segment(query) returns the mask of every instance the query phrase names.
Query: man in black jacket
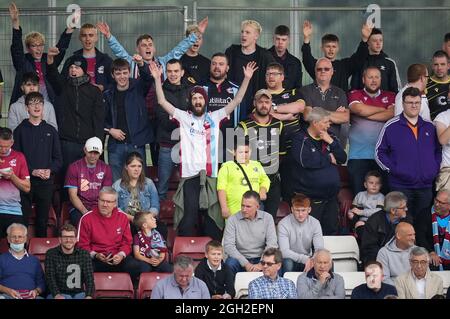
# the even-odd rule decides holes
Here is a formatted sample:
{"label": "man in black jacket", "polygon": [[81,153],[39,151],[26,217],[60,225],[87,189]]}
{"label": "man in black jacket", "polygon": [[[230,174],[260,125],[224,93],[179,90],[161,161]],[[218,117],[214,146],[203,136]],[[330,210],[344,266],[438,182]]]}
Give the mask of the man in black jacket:
{"label": "man in black jacket", "polygon": [[[157,187],[160,200],[166,199],[169,184],[169,180],[175,164],[172,160],[171,154],[173,146],[179,141],[172,139],[172,132],[179,126],[169,118],[169,115],[159,104],[156,109],[156,115],[158,124],[157,137],[157,142],[159,143],[158,168],[158,183]],[[183,110],[187,110],[188,101],[189,99],[188,94],[190,89],[194,84],[184,76],[184,70],[180,61],[175,59],[172,59],[167,62],[166,67],[167,78],[163,84],[163,92],[169,102],[177,108]]]}
{"label": "man in black jacket", "polygon": [[58,54],[58,48],[49,48],[48,57],[48,78],[58,96],[55,105],[57,116],[63,159],[63,165],[62,174],[64,174],[68,165],[77,160],[82,158],[84,154],[84,145],[86,140],[94,136],[103,139],[104,133],[105,106],[103,100],[101,92],[98,87],[91,84],[87,72],[87,61],[81,56],[73,56],[66,61],[69,66],[69,73],[67,78],[63,78],[59,73],[54,63],[53,57]]}
{"label": "man in black jacket", "polygon": [[[367,42],[371,33],[372,29],[368,24],[363,24],[361,31],[361,42],[360,42],[356,52],[350,57],[341,59],[336,59],[338,53],[340,49],[339,44],[339,38],[333,34],[327,34],[322,37],[322,42],[321,49],[325,57],[331,61],[334,70],[331,82],[334,85],[340,88],[345,92],[349,91],[348,84],[348,80],[350,76],[361,68],[368,54],[368,49]],[[310,42],[313,30],[311,22],[306,20],[303,25],[303,32],[304,42],[301,49],[302,53],[303,63],[307,72],[314,81],[315,79],[315,66],[317,59],[312,56]]]}
{"label": "man in black jacket", "polygon": [[22,152],[25,156],[30,174],[31,189],[29,193],[21,192],[21,200],[23,215],[29,217],[32,212],[32,203],[36,204],[36,237],[47,237],[47,226],[48,216],[52,201],[54,175],[58,173],[62,165],[62,157],[58,133],[55,128],[42,119],[43,115],[44,99],[42,95],[38,92],[30,92],[25,99],[25,104],[29,114],[29,118],[22,121],[14,131],[14,143],[13,148],[18,151]]}
{"label": "man in black jacket", "polygon": [[378,252],[395,234],[396,225],[400,222],[411,222],[411,217],[407,213],[407,198],[402,192],[393,191],[386,195],[384,203],[384,209],[377,212],[370,216],[365,225],[361,241],[360,251],[361,259],[364,265],[371,261],[377,260],[376,259]]}
{"label": "man in black jacket", "polygon": [[232,272],[228,265],[223,262],[223,246],[219,241],[213,240],[206,244],[205,251],[205,256],[197,266],[195,270],[195,276],[205,282],[211,295],[211,299],[231,299],[235,297],[234,281],[234,277]]}
{"label": "man in black jacket", "polygon": [[269,49],[275,61],[282,65],[285,71],[283,84],[283,88],[287,90],[298,88],[302,87],[302,66],[300,60],[288,52],[287,48],[289,47],[290,37],[290,29],[285,25],[280,25],[275,28],[274,32],[273,41],[274,45]]}
{"label": "man in black jacket", "polygon": [[252,78],[243,100],[240,105],[240,111],[239,120],[246,120],[252,109],[253,105],[253,97],[256,91],[265,87],[265,81],[266,67],[269,63],[274,61],[272,54],[265,49],[257,45],[256,43],[262,31],[262,27],[257,21],[251,20],[246,20],[241,23],[241,44],[237,45],[232,45],[226,49],[225,53],[228,57],[229,65],[228,79],[240,87],[244,78],[242,68],[252,61],[256,62],[258,68],[253,77]]}
{"label": "man in black jacket", "polygon": [[381,85],[381,90],[389,91],[397,93],[401,87],[400,77],[398,71],[395,61],[389,57],[383,50],[383,35],[381,30],[377,28],[373,28],[367,43],[369,52],[359,69],[358,69],[353,73],[351,81],[351,90],[359,89],[363,89],[364,85],[362,81],[363,71],[370,66],[375,66],[380,69],[382,78]]}
{"label": "man in black jacket", "polygon": [[[44,36],[38,32],[32,32],[26,35],[25,42],[28,53],[25,54],[22,41],[22,29],[19,20],[19,11],[15,3],[10,3],[9,10],[13,27],[12,34],[11,56],[16,73],[14,85],[10,101],[10,105],[17,101],[22,95],[21,87],[23,74],[29,72],[34,72],[39,76],[40,82],[40,91],[46,99],[53,103],[55,102],[55,93],[47,78],[47,54],[43,52],[45,41]],[[68,48],[74,29],[68,28],[62,33],[56,46],[59,50],[59,54],[54,57],[54,64],[58,67],[64,58],[66,49]]]}

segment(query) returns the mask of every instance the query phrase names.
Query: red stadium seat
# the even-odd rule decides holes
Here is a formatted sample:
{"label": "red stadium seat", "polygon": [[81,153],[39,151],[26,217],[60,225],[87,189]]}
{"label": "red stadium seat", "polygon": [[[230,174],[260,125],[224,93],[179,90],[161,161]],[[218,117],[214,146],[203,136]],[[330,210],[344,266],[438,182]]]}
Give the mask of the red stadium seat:
{"label": "red stadium seat", "polygon": [[44,262],[46,253],[48,250],[57,246],[60,244],[59,239],[60,238],[36,238],[36,237],[30,239],[28,252],[33,255],[37,257],[41,262]]}
{"label": "red stadium seat", "polygon": [[[57,228],[58,222],[55,211],[52,206],[50,207],[47,225],[47,237],[55,237],[57,234]],[[33,226],[28,228],[28,232],[29,238],[31,238],[35,236],[36,214],[36,210],[34,205],[33,203],[32,209],[32,213],[29,219],[29,226]]]}
{"label": "red stadium seat", "polygon": [[179,255],[183,255],[188,256],[194,259],[195,267],[199,263],[201,259],[205,257],[205,248],[207,243],[213,239],[207,236],[203,237],[183,237],[177,236],[174,241],[173,254],[173,261]]}
{"label": "red stadium seat", "polygon": [[175,208],[175,205],[172,200],[164,200],[160,201],[160,206],[159,219],[164,222],[167,226],[172,225],[173,225],[173,220]]}
{"label": "red stadium seat", "polygon": [[166,277],[171,275],[171,273],[146,272],[142,273],[141,273],[138,287],[137,296],[138,299],[150,299],[153,288],[154,288],[158,281]]}
{"label": "red stadium seat", "polygon": [[177,190],[179,182],[180,182],[181,175],[180,177],[180,171],[178,167],[177,167],[173,169],[172,172],[171,176],[169,180],[169,190]]}
{"label": "red stadium seat", "polygon": [[347,166],[338,166],[339,173],[341,182],[341,188],[337,196],[338,200],[339,208],[338,220],[339,228],[340,232],[345,231],[346,234],[352,231],[348,229],[349,225],[349,221],[347,215],[347,213],[351,208],[354,196],[350,187],[350,183],[349,174]]}
{"label": "red stadium seat", "polygon": [[109,272],[94,272],[95,291],[94,298],[99,299],[134,299],[134,290],[132,282],[129,273]]}
{"label": "red stadium seat", "polygon": [[7,240],[7,238],[0,238],[0,254],[8,252],[9,248],[9,244]]}
{"label": "red stadium seat", "polygon": [[70,219],[69,210],[70,202],[66,201],[62,203],[62,205],[61,212],[58,226],[60,227],[65,224],[70,223]]}
{"label": "red stadium seat", "polygon": [[278,224],[279,221],[284,218],[284,217],[289,215],[291,211],[288,203],[283,201],[281,201],[279,206],[277,212],[275,223]]}

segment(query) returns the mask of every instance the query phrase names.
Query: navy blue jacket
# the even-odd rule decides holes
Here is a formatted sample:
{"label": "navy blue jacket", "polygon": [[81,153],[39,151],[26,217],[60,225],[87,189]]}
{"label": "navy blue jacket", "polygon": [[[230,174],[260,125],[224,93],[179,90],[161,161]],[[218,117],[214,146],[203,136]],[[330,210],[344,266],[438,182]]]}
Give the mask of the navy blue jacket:
{"label": "navy blue jacket", "polygon": [[29,119],[24,119],[17,127],[14,131],[14,143],[13,148],[18,151],[22,152],[26,158],[30,175],[34,169],[50,169],[52,174],[52,175],[58,173],[62,166],[62,155],[58,132],[57,132],[55,128],[43,120],[40,124],[36,126],[30,123]]}
{"label": "navy blue jacket", "polygon": [[[34,59],[30,53],[25,54],[22,39],[22,28],[19,26],[19,30],[13,29],[12,44],[10,50],[13,63],[16,73],[14,85],[10,101],[10,105],[18,100],[23,94],[21,88],[23,73],[32,72],[36,73],[36,69]],[[70,43],[72,33],[67,34],[65,30],[61,35],[59,40],[56,46],[60,52],[54,59],[54,64],[57,68],[64,58],[66,50]],[[43,53],[41,60],[42,64],[42,73],[43,71],[47,91],[49,99],[54,105],[55,101],[55,93],[51,85],[47,79],[47,54]]]}
{"label": "navy blue jacket", "polygon": [[375,160],[381,168],[389,173],[389,182],[391,187],[396,188],[427,188],[432,187],[433,182],[439,172],[442,155],[441,147],[437,137],[436,129],[432,123],[424,120],[419,116],[417,124],[418,128],[418,138],[416,139],[405,117],[402,113],[387,122],[380,133],[375,151]]}
{"label": "navy blue jacket", "polygon": [[[111,69],[112,61],[111,57],[95,48],[96,56],[95,55],[96,61],[95,76],[96,84],[102,85],[105,89],[109,86],[113,84],[114,82],[111,75]],[[69,77],[68,76],[68,72],[70,65],[68,65],[70,59],[67,59],[60,74],[65,78]],[[74,52],[72,56],[83,56],[83,48]]]}
{"label": "navy blue jacket", "polygon": [[[152,142],[154,141],[153,131],[150,127],[149,118],[145,98],[153,80],[150,75],[146,73],[146,67],[141,67],[139,71],[141,75],[139,79],[130,79],[129,87],[126,91],[125,100],[125,109],[129,134],[130,143],[136,147],[140,147]],[[115,97],[116,87],[110,87],[103,94],[106,105],[105,129],[117,128],[117,107],[115,103]],[[114,138],[109,138],[108,145],[113,145],[117,142]]]}
{"label": "navy blue jacket", "polygon": [[319,199],[324,200],[330,199],[337,195],[340,188],[340,179],[337,166],[331,163],[330,153],[333,154],[338,164],[344,164],[347,157],[336,136],[330,134],[334,141],[329,145],[322,140],[316,141],[308,134],[306,130],[300,130],[293,136],[291,154],[293,158],[292,181],[293,191],[302,193],[315,200]]}
{"label": "navy blue jacket", "polygon": [[280,63],[284,68],[285,78],[283,82],[283,89],[291,89],[298,88],[302,87],[302,65],[299,59],[291,54],[286,49],[286,55],[284,59],[280,58],[277,54],[274,45],[268,50],[272,55],[276,62]]}

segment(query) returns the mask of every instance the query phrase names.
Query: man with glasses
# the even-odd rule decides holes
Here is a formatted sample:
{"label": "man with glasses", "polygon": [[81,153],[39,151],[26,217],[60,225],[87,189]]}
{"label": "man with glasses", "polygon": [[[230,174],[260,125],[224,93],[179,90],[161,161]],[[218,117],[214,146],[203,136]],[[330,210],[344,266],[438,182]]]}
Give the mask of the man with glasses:
{"label": "man with glasses", "polygon": [[361,241],[360,251],[361,259],[364,265],[376,259],[378,252],[394,235],[396,225],[401,221],[405,221],[409,222],[410,218],[407,215],[407,198],[402,192],[391,192],[386,195],[384,203],[384,210],[375,213],[369,217],[365,225]]}
{"label": "man with glasses", "polygon": [[263,253],[260,263],[262,267],[263,276],[256,278],[249,283],[248,292],[248,299],[297,299],[297,293],[295,285],[290,279],[283,278],[279,274],[282,264],[282,255],[280,250],[276,248],[268,248]]}
{"label": "man with glasses", "polygon": [[395,281],[396,288],[400,299],[430,299],[437,294],[442,295],[443,293],[443,281],[441,277],[430,272],[429,263],[430,262],[428,253],[426,249],[422,247],[414,247],[409,254],[409,259],[411,270],[397,277]]}
{"label": "man with glasses", "polygon": [[434,200],[434,205],[419,214],[419,218],[416,223],[416,230],[417,244],[427,249],[429,253],[433,270],[450,270],[450,196],[450,190],[446,189],[441,189],[437,194]]}
{"label": "man with glasses", "polygon": [[77,227],[81,217],[96,206],[98,200],[99,192],[102,187],[112,185],[112,172],[110,166],[99,159],[103,149],[102,141],[97,137],[92,137],[86,141],[84,148],[85,157],[71,164],[68,169],[66,176],[64,187],[68,189],[69,198],[71,203],[69,210],[71,224]]}
{"label": "man with glasses", "polygon": [[7,238],[10,248],[8,252],[0,255],[0,299],[36,299],[45,289],[44,273],[37,257],[29,254],[25,248],[25,244],[27,241],[27,228],[23,224],[13,223],[7,229]]}
{"label": "man with glasses", "polygon": [[21,200],[23,215],[27,221],[32,212],[32,203],[35,203],[36,215],[36,237],[47,237],[47,228],[48,216],[52,201],[53,194],[54,176],[58,173],[62,166],[62,156],[59,137],[57,130],[43,119],[44,97],[38,92],[32,92],[25,96],[25,104],[29,114],[29,118],[22,121],[14,131],[14,150],[24,153],[31,175],[30,179],[31,185],[31,189],[29,193],[21,192]]}
{"label": "man with glasses", "polygon": [[341,128],[342,124],[349,123],[350,117],[346,95],[344,91],[331,83],[331,79],[334,73],[333,67],[331,61],[327,58],[323,57],[323,58],[318,59],[315,65],[315,82],[301,88],[300,91],[304,98],[305,103],[307,107],[321,107],[330,112],[330,120],[332,124],[329,130],[339,138],[344,148],[346,143],[347,135]]}
{"label": "man with glasses", "polygon": [[377,163],[388,175],[390,189],[401,192],[407,196],[411,217],[416,218],[418,214],[431,205],[432,199],[432,189],[433,183],[439,171],[442,153],[434,125],[422,118],[419,114],[421,107],[422,99],[420,89],[413,87],[407,87],[402,95],[403,105],[403,112],[385,124],[379,136],[375,151],[375,159]]}
{"label": "man with glasses", "polygon": [[76,246],[77,240],[77,230],[72,224],[66,224],[61,227],[59,239],[60,245],[47,251],[45,261],[45,268],[46,282],[49,294],[47,298],[52,299],[92,299],[95,289],[94,285],[92,261],[88,252]]}
{"label": "man with glasses", "polygon": [[105,186],[100,190],[97,205],[81,217],[78,230],[78,247],[89,252],[90,256],[93,260],[94,272],[129,272],[133,280],[140,275],[139,265],[135,259],[130,255],[131,251],[132,239],[129,220],[126,214],[117,207],[117,193],[111,186]]}
{"label": "man with glasses", "polygon": [[415,247],[415,230],[411,224],[404,222],[400,222],[395,229],[395,236],[383,247],[378,252],[376,260],[382,264],[383,268],[384,277],[383,281],[388,284],[394,284],[394,280],[395,278],[409,269],[408,257],[410,252]]}

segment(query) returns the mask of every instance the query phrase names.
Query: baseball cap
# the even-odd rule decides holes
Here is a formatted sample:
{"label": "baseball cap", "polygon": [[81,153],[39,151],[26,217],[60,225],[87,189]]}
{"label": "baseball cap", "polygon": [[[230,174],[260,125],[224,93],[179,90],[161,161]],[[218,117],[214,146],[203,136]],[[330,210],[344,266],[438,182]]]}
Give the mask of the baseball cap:
{"label": "baseball cap", "polygon": [[255,94],[254,98],[255,100],[259,100],[262,96],[265,96],[269,98],[270,99],[272,99],[272,95],[271,94],[268,90],[264,89],[262,89],[258,90]]}
{"label": "baseball cap", "polygon": [[86,151],[89,152],[95,151],[101,154],[102,154],[103,148],[102,141],[97,137],[91,137],[86,141],[85,146]]}

